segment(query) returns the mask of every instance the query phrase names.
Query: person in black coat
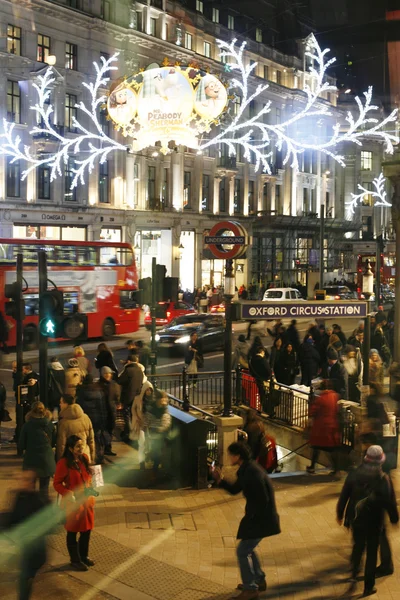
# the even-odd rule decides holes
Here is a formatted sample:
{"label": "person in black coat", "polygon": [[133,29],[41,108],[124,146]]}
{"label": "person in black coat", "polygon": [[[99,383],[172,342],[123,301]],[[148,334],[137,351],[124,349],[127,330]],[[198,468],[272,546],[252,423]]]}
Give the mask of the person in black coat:
{"label": "person in black coat", "polygon": [[281,372],[281,378],[280,382],[286,385],[290,386],[295,383],[296,375],[298,371],[298,361],[296,353],[293,348],[292,344],[288,343],[285,347],[282,354],[280,362]]}
{"label": "person in black coat", "polygon": [[118,370],[115,364],[112,352],[105,343],[100,343],[97,348],[98,354],[94,361],[96,367],[99,371],[100,376],[101,374],[101,368],[104,366],[108,366],[112,370],[114,374],[113,378],[116,379],[118,376]]}
{"label": "person in black coat", "polygon": [[286,340],[287,344],[291,344],[295,352],[298,353],[300,346],[300,340],[298,331],[296,325],[297,325],[297,321],[296,320],[292,320],[285,333]]}
{"label": "person in black coat", "polygon": [[316,378],[320,369],[321,363],[320,355],[314,346],[314,341],[311,335],[306,335],[304,342],[301,344],[299,352],[299,360],[301,368],[301,385],[310,386],[312,380]]}
{"label": "person in black coat", "polygon": [[237,481],[232,484],[224,480],[219,470],[213,470],[212,474],[218,485],[233,495],[242,492],[246,500],[245,514],[240,523],[237,535],[239,542],[237,549],[237,556],[243,584],[237,587],[243,591],[237,598],[241,600],[250,600],[258,598],[258,591],[266,591],[265,573],[263,572],[255,549],[263,538],[272,536],[280,533],[280,524],[275,502],[274,492],[268,476],[264,469],[251,458],[251,450],[244,442],[234,442],[228,448],[229,458],[232,466],[239,466],[237,473]]}
{"label": "person in black coat", "polygon": [[[362,556],[366,547],[367,553],[364,576],[364,596],[369,596],[376,592],[374,587],[376,575],[380,576],[393,574],[393,565],[391,553],[384,525],[385,512],[387,512],[392,524],[398,523],[399,518],[396,500],[391,480],[382,470],[382,466],[386,458],[382,448],[376,444],[369,447],[364,458],[364,463],[354,471],[350,472],[345,481],[337,506],[337,521],[341,525],[344,518],[344,526],[352,529],[353,537],[353,550],[351,558],[352,576],[350,583],[349,595],[353,593],[355,589]],[[377,556],[379,545],[381,552],[381,565],[376,569]]]}
{"label": "person in black coat", "polygon": [[22,385],[29,387],[28,388],[28,392],[24,406],[24,417],[31,408],[32,404],[38,399],[39,395],[39,375],[32,370],[32,365],[29,363],[23,363],[22,374],[23,374]]}
{"label": "person in black coat", "polygon": [[337,335],[339,338],[341,342],[343,347],[347,344],[347,339],[340,325],[336,324],[334,324],[333,327],[333,334]]}
{"label": "person in black coat", "polygon": [[249,361],[249,369],[251,374],[255,379],[259,392],[261,405],[263,409],[270,417],[274,417],[275,413],[274,406],[271,393],[266,394],[265,383],[271,379],[272,372],[268,361],[265,355],[265,351],[263,347],[259,347],[257,352]]}
{"label": "person in black coat", "polygon": [[110,411],[110,407],[107,401],[105,393],[102,387],[99,383],[95,383],[91,374],[87,374],[84,379],[82,385],[78,386],[77,391],[76,404],[79,404],[92,423],[94,433],[96,449],[96,464],[102,464],[104,461],[104,454],[109,424],[111,416]]}
{"label": "person in black coat", "polygon": [[327,363],[324,367],[322,373],[322,378],[332,381],[333,388],[339,395],[340,399],[348,399],[348,374],[343,364],[339,360],[338,352],[333,348],[329,348],[327,352]]}

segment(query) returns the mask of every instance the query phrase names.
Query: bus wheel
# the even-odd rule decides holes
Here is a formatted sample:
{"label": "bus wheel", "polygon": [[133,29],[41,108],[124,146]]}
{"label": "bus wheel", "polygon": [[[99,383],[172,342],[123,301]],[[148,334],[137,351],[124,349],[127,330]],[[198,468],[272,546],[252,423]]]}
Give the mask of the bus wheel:
{"label": "bus wheel", "polygon": [[37,328],[33,325],[29,325],[24,328],[23,333],[23,346],[24,350],[34,350],[38,348],[38,332]]}
{"label": "bus wheel", "polygon": [[103,329],[102,327],[103,333],[103,337],[104,339],[108,339],[115,335],[115,325],[112,319],[108,318],[103,322]]}

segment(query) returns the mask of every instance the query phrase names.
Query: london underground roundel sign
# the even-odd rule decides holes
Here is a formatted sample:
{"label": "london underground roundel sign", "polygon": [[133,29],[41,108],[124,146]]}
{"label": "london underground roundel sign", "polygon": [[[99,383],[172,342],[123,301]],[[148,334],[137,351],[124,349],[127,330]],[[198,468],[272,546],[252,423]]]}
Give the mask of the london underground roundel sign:
{"label": "london underground roundel sign", "polygon": [[247,232],[240,223],[229,221],[224,221],[214,225],[207,236],[205,236],[205,243],[214,257],[221,259],[233,259],[238,258],[245,253],[247,245]]}

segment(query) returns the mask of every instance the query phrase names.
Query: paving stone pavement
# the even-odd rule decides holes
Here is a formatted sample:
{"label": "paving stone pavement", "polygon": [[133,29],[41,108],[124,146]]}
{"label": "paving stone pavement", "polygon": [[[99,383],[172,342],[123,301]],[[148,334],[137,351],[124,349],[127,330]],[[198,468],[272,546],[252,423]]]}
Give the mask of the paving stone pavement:
{"label": "paving stone pavement", "polygon": [[[34,598],[80,598],[84,600],[111,598],[98,590],[106,588],[110,596],[125,600],[224,600],[230,597],[239,580],[235,551],[237,526],[243,514],[244,501],[241,496],[233,497],[219,489],[189,490],[140,489],[133,485],[137,456],[121,444],[115,444],[119,462],[105,469],[106,479],[115,481],[106,484],[96,505],[96,524],[91,547],[91,555],[97,562],[88,575],[62,571],[62,563],[67,561],[64,531],[57,532],[48,539],[51,549],[50,564],[40,576]],[[282,529],[281,535],[263,540],[259,547],[263,566],[267,573],[268,591],[259,597],[290,600],[332,600],[343,596],[347,586],[350,535],[335,523],[335,506],[342,482],[331,479],[325,472],[314,476],[304,475],[289,476],[273,479]],[[390,528],[395,562],[395,575],[378,580],[377,600],[400,600],[400,540],[397,528]],[[20,461],[13,456],[14,449],[0,449],[0,507],[7,507],[7,492],[13,472],[20,467]],[[40,582],[50,576],[52,566],[57,569],[54,596],[45,596],[40,591]],[[59,595],[58,588],[68,590],[72,576],[87,588],[69,595]],[[396,472],[393,479],[400,495],[400,482]],[[361,597],[362,582],[353,598]],[[14,596],[3,596],[7,600]],[[49,587],[54,584],[48,579]]]}

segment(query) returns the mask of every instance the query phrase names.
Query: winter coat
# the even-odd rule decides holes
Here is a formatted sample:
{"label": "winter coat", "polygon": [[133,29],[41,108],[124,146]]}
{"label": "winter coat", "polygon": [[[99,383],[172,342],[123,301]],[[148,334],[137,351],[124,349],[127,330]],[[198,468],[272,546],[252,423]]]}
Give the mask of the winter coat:
{"label": "winter coat", "polygon": [[145,425],[148,429],[150,438],[155,438],[166,435],[171,427],[172,419],[167,406],[158,407],[154,401],[153,403],[147,405],[147,409],[144,415],[144,421]]}
{"label": "winter coat", "polygon": [[131,440],[135,440],[139,438],[138,437],[140,429],[144,427],[144,408],[143,401],[145,393],[148,389],[153,389],[153,385],[149,381],[143,382],[142,388],[140,394],[135,397],[132,406],[131,411],[130,434],[129,436]]}
{"label": "winter coat", "polygon": [[339,396],[335,391],[329,390],[323,390],[319,396],[316,396],[314,401],[310,406],[309,411],[309,415],[312,419],[309,442],[312,447],[321,448],[334,448],[340,446],[340,435],[338,415],[338,404]]}
{"label": "winter coat", "polygon": [[383,473],[380,466],[363,464],[355,470],[349,473],[346,479],[337,504],[337,515],[338,519],[342,520],[344,515],[344,525],[349,528],[355,524],[356,508],[357,503],[362,499],[366,497],[370,491],[374,490],[374,500],[371,504],[368,518],[364,524],[368,531],[374,531],[382,529],[384,522],[384,515],[387,510],[391,523],[395,524],[399,521],[399,517],[395,495],[391,481],[387,474]]}
{"label": "winter coat", "polygon": [[[27,401],[30,406],[36,401],[39,396],[39,376],[36,372],[32,371],[31,372],[23,376],[22,385],[26,385],[28,388]],[[29,380],[36,380],[36,383],[33,385],[28,385]]]}
{"label": "winter coat", "polygon": [[100,377],[99,383],[103,390],[108,406],[108,431],[112,432],[115,426],[116,414],[117,405],[120,403],[121,393],[121,388],[119,384],[112,380],[108,381]]}
{"label": "winter coat", "polygon": [[58,429],[57,435],[56,454],[58,460],[61,458],[64,452],[67,440],[69,436],[74,435],[78,436],[82,441],[84,445],[84,453],[88,455],[92,462],[95,457],[95,448],[93,427],[89,417],[84,412],[79,404],[73,404],[66,407],[64,410],[60,411]]}
{"label": "winter coat", "polygon": [[355,358],[348,358],[347,354],[343,358],[343,365],[347,373],[348,377],[348,400],[355,402],[360,402],[360,392],[363,380],[363,364],[361,354],[357,348]]}
{"label": "winter coat", "polygon": [[268,361],[266,358],[256,354],[251,360],[249,364],[250,371],[254,378],[259,381],[268,381],[271,377],[271,369]]}
{"label": "winter coat", "polygon": [[48,405],[51,410],[54,410],[59,404],[61,398],[64,392],[66,385],[66,378],[64,369],[60,362],[52,362],[48,370]]}
{"label": "winter coat", "polygon": [[280,528],[279,517],[276,508],[274,493],[273,489],[267,474],[263,468],[254,461],[244,461],[237,471],[237,481],[232,484],[223,479],[220,483],[220,487],[225,489],[230,493],[234,495],[242,492],[246,500],[245,515],[241,521],[237,535],[237,539],[255,539],[268,537],[280,533]]}
{"label": "winter coat", "polygon": [[26,416],[26,421],[22,427],[18,443],[18,448],[19,452],[24,453],[23,458],[23,470],[35,470],[39,477],[50,477],[54,475],[56,465],[53,447],[55,444],[55,430],[54,425],[51,420],[51,413],[47,410],[44,417],[37,417],[30,411]]}
{"label": "winter coat", "polygon": [[286,343],[292,345],[295,352],[298,352],[300,346],[300,342],[299,335],[297,329],[295,325],[289,325],[285,333]]}
{"label": "winter coat", "polygon": [[339,360],[332,365],[328,364],[324,366],[322,373],[322,377],[325,379],[329,379],[332,383],[334,391],[338,393],[340,399],[349,399],[348,392],[348,375],[347,371],[341,362]]}
{"label": "winter coat", "polygon": [[80,367],[83,376],[91,372],[91,365],[89,359],[85,356],[77,356],[79,357],[75,357],[79,364],[79,369]]}
{"label": "winter coat", "polygon": [[248,356],[250,347],[248,343],[244,342],[238,341],[235,347],[233,355],[232,364],[232,369],[235,369],[239,365],[244,368],[248,368]]}
{"label": "winter coat", "polygon": [[[62,497],[61,507],[66,509],[67,515],[65,529],[70,532],[82,532],[92,530],[94,526],[94,510],[95,498],[92,496],[86,497],[82,496],[84,487],[90,487],[91,483],[91,474],[87,471],[83,462],[79,461],[80,472],[75,468],[68,468],[67,460],[63,458],[57,462],[53,487]],[[80,499],[75,503],[72,498],[72,492]]]}
{"label": "winter coat", "polygon": [[386,338],[385,333],[381,326],[377,325],[371,339],[371,345],[370,343],[371,348],[377,349],[383,361],[386,365],[390,365],[390,351],[388,339]]}
{"label": "winter coat", "polygon": [[96,367],[100,372],[102,367],[106,366],[110,368],[113,372],[115,376],[118,376],[118,370],[115,364],[113,356],[110,351],[102,350],[98,354],[94,361]]}
{"label": "winter coat", "polygon": [[282,363],[281,363],[284,351],[283,346],[278,350],[274,345],[271,350],[270,361],[270,366],[274,373],[275,378],[278,382],[282,382],[283,371],[282,368]]}
{"label": "winter coat", "polygon": [[117,381],[121,388],[121,403],[127,406],[132,405],[135,396],[139,395],[141,390],[144,379],[143,366],[142,368],[136,363],[127,363],[119,376]]}
{"label": "winter coat", "polygon": [[75,398],[76,394],[76,390],[77,386],[81,385],[83,378],[83,374],[80,367],[68,367],[65,371],[65,393]]}
{"label": "winter coat", "polygon": [[308,342],[304,342],[300,347],[299,354],[299,359],[301,367],[301,371],[302,375],[301,380],[301,384],[308,386],[311,386],[311,381],[317,377],[319,371],[321,360],[320,355],[314,346]]}
{"label": "winter coat", "polygon": [[369,384],[375,383],[378,384],[383,385],[384,381],[384,370],[382,361],[376,362],[369,359]]}
{"label": "winter coat", "polygon": [[91,421],[95,433],[99,431],[106,431],[109,420],[109,413],[108,404],[102,387],[96,383],[92,383],[88,384],[84,384],[78,387],[77,390],[76,404],[80,405],[85,413]]}
{"label": "winter coat", "polygon": [[297,356],[295,351],[293,350],[289,354],[285,349],[280,359],[280,367],[281,379],[277,381],[284,384],[289,386],[294,384],[296,376],[297,368]]}

